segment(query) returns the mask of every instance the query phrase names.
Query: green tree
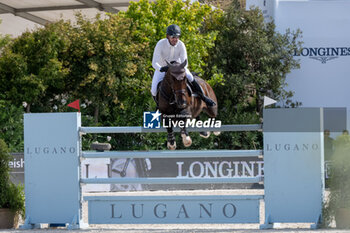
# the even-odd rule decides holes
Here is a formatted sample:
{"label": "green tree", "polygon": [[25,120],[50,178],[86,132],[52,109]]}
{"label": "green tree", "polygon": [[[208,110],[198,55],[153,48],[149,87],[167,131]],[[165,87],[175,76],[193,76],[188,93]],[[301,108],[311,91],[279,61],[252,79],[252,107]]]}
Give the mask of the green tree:
{"label": "green tree", "polygon": [[[2,50],[11,40],[11,37],[8,35],[1,35],[0,33],[0,55]],[[0,18],[0,23],[1,25],[2,21]]]}
{"label": "green tree", "polygon": [[60,58],[60,54],[65,50],[66,42],[64,39],[64,34],[62,34],[60,24],[50,24],[45,27],[32,32],[25,32],[19,37],[13,40],[10,46],[5,48],[0,59],[0,92],[3,93],[5,99],[17,106],[22,105],[23,102],[27,102],[26,111],[30,113],[33,103],[36,108],[34,111],[51,111],[48,107],[48,102],[53,99],[56,95],[61,93],[65,88],[64,78],[67,73]]}
{"label": "green tree", "polygon": [[348,211],[350,208],[350,165],[349,161],[350,157],[350,137],[346,130],[343,134],[337,137],[334,141],[335,151],[331,158],[330,177],[328,181],[330,194],[328,199],[324,202],[323,217],[323,224],[325,227],[329,227],[334,219],[336,222],[337,228],[347,227],[340,225],[346,224],[349,229],[349,222],[343,220],[347,219],[339,215],[340,209],[346,208]]}
{"label": "green tree", "polygon": [[232,2],[232,6],[226,11],[220,26],[220,31],[214,48],[208,61],[211,65],[207,72],[210,76],[212,70],[218,70],[223,76],[223,82],[214,86],[218,94],[219,102],[223,106],[220,110],[221,115],[226,119],[232,119],[231,114],[235,114],[247,111],[261,115],[263,96],[266,95],[277,100],[286,100],[293,94],[284,90],[286,76],[291,70],[299,67],[298,61],[293,58],[294,49],[300,49],[300,31],[292,32],[288,30],[285,34],[277,33],[273,22],[265,23],[261,11],[257,9],[252,9],[249,11],[242,10],[236,0]]}
{"label": "green tree", "polygon": [[109,115],[109,109],[113,106],[123,109],[126,104],[125,100],[127,97],[132,98],[137,89],[141,89],[145,87],[144,81],[135,74],[143,68],[142,59],[138,55],[145,48],[145,44],[139,43],[134,43],[130,38],[132,33],[129,29],[129,20],[123,18],[118,15],[109,15],[107,19],[102,19],[98,16],[93,22],[87,19],[80,14],[77,14],[77,27],[70,28],[69,37],[71,43],[65,55],[65,60],[70,71],[66,81],[69,86],[67,89],[71,91],[71,96],[82,99],[84,103],[88,106],[87,110],[89,114],[94,116],[95,123],[98,123],[100,115]]}
{"label": "green tree", "polygon": [[8,146],[11,152],[23,152],[24,143],[23,138],[23,116],[24,110],[23,106],[17,106],[12,104],[8,101],[3,100],[2,101],[0,97],[0,139],[4,140]]}
{"label": "green tree", "polygon": [[[23,123],[22,119],[23,109],[22,105],[18,106],[13,105],[10,101],[5,101],[3,93],[0,93],[0,141],[1,139],[9,146],[10,151],[17,152],[23,151]],[[9,35],[0,35],[0,56],[3,52],[5,46],[9,45],[12,40]],[[1,19],[0,22],[1,25]]]}

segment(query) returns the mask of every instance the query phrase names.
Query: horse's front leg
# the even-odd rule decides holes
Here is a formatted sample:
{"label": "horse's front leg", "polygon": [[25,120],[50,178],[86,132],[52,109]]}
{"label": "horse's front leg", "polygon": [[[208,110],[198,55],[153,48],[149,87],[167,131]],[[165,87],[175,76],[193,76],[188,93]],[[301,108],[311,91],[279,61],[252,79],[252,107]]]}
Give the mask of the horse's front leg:
{"label": "horse's front leg", "polygon": [[170,150],[175,150],[176,148],[176,142],[175,137],[172,126],[170,127],[168,127],[167,130],[168,135],[167,140],[167,148]]}
{"label": "horse's front leg", "polygon": [[187,147],[191,146],[192,142],[191,137],[190,138],[188,131],[187,133],[186,128],[185,125],[182,129],[181,127],[181,135],[184,146]]}

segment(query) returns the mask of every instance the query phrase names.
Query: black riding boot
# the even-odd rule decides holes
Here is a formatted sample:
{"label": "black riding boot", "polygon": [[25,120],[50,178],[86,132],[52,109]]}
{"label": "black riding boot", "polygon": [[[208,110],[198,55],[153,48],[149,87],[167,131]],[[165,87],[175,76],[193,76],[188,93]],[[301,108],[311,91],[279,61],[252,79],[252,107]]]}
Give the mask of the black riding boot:
{"label": "black riding boot", "polygon": [[152,95],[154,102],[155,100],[156,106],[156,110],[160,109],[159,108],[159,104],[157,100],[157,97],[156,97]]}
{"label": "black riding boot", "polygon": [[204,94],[200,86],[195,79],[194,79],[192,83],[192,84],[194,88],[194,93],[195,91],[206,104],[208,107],[212,107],[216,105],[216,103],[210,98],[204,95]]}

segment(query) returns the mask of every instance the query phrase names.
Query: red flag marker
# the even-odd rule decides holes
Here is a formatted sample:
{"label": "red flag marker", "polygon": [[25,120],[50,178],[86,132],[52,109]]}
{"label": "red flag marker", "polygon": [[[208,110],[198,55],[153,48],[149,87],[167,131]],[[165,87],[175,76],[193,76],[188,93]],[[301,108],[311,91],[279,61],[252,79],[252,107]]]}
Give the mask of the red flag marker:
{"label": "red flag marker", "polygon": [[79,99],[73,102],[68,104],[67,106],[71,107],[75,109],[79,109],[78,110],[80,113],[80,108]]}

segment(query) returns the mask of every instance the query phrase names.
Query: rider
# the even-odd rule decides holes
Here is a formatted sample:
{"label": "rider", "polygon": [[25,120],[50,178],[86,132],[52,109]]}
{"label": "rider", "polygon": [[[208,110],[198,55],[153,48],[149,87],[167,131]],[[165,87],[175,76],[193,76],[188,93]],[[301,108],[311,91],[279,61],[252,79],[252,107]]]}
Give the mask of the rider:
{"label": "rider", "polygon": [[[152,62],[152,65],[155,70],[152,82],[151,92],[154,100],[158,104],[156,100],[157,88],[159,82],[163,79],[168,69],[166,61],[170,62],[175,61],[181,63],[187,60],[187,53],[186,48],[183,42],[179,38],[181,34],[180,26],[174,24],[169,26],[168,25],[166,38],[159,40],[154,50]],[[186,64],[186,76],[188,80],[192,83],[194,90],[201,98],[206,104],[209,107],[215,106],[216,104],[213,100],[206,96],[204,94],[201,88],[191,73],[188,69]]]}

